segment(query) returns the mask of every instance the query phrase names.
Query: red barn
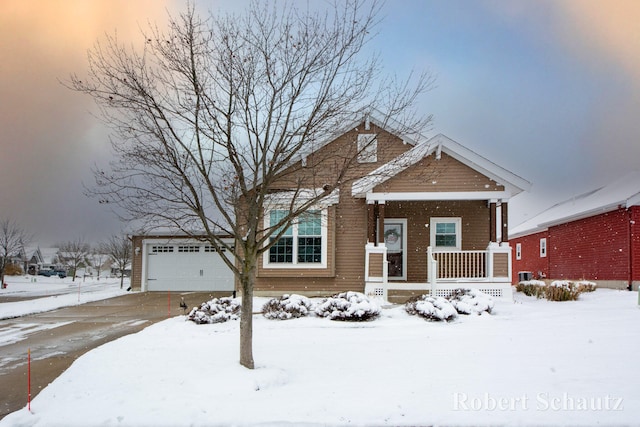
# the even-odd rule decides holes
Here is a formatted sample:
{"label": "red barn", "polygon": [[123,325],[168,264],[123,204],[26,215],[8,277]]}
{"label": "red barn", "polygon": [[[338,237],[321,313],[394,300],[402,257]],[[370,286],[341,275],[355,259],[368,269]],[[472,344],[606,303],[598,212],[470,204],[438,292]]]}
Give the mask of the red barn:
{"label": "red barn", "polygon": [[637,289],[640,282],[640,172],[635,172],[611,184],[560,203],[520,225],[510,230],[510,244],[514,249],[512,277],[517,281],[520,272],[531,272],[534,278],[544,278],[554,280],[588,280],[596,282],[600,287]]}

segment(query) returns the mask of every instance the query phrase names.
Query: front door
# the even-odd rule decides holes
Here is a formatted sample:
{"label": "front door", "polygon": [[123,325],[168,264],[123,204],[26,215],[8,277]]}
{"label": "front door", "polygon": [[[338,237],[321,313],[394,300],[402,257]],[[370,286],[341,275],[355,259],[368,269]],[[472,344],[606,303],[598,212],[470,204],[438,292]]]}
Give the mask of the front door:
{"label": "front door", "polygon": [[406,264],[407,244],[407,220],[403,219],[385,218],[384,223],[384,240],[387,250],[388,272],[388,278],[391,280],[406,280],[406,274],[407,268]]}

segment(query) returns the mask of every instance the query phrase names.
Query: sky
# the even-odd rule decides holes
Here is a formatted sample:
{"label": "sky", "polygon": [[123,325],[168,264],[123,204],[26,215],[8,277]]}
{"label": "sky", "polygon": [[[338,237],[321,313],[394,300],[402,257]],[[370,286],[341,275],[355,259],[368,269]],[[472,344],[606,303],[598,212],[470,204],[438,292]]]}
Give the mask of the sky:
{"label": "sky", "polygon": [[[378,32],[371,45],[381,56],[386,72],[404,75],[411,70],[430,70],[436,77],[436,86],[417,101],[421,111],[434,116],[432,135],[442,133],[533,183],[531,192],[515,197],[510,204],[510,225],[514,226],[557,202],[608,183],[640,167],[640,41],[640,2],[629,0],[598,1],[594,0],[396,0],[385,3]],[[61,85],[73,72],[82,75],[86,70],[87,52],[97,40],[116,31],[120,39],[136,45],[148,23],[166,24],[167,11],[180,12],[187,3],[176,0],[3,0],[0,4],[0,132],[0,218],[12,218],[35,235],[35,242],[43,246],[82,238],[92,244],[127,229],[107,207],[86,196],[84,188],[93,184],[91,166],[109,161],[110,149],[106,128],[91,114],[95,109],[92,100]],[[194,0],[199,10],[241,11],[247,0]]]}

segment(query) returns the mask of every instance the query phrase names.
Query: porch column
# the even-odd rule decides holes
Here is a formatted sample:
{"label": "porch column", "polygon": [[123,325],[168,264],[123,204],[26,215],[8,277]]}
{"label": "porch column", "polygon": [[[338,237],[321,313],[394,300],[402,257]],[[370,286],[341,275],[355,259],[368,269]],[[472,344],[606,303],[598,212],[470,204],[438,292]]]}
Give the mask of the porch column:
{"label": "porch column", "polygon": [[367,223],[367,227],[368,243],[375,244],[376,242],[376,224],[375,209],[375,205],[373,201],[369,201],[367,204],[367,212],[368,216]]}
{"label": "porch column", "polygon": [[489,203],[490,213],[490,228],[489,241],[492,242],[497,242],[496,233],[496,226],[497,206],[496,201],[491,200]]}
{"label": "porch column", "polygon": [[502,226],[501,233],[501,241],[503,242],[507,242],[509,241],[508,230],[508,203],[503,201],[501,204],[501,222]]}
{"label": "porch column", "polygon": [[378,206],[378,245],[383,244],[384,244],[384,230],[385,208],[385,202],[383,201],[379,201]]}

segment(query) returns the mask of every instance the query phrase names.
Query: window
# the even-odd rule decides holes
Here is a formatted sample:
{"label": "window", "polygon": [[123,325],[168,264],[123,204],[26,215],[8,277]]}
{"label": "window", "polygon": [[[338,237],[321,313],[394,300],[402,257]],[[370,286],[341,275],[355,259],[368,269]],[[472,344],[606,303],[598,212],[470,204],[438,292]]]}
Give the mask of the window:
{"label": "window", "polygon": [[[323,211],[317,210],[311,210],[301,215],[290,227],[283,231],[282,235],[269,250],[267,264],[271,267],[287,267],[304,265],[306,267],[325,267],[326,251],[326,221],[323,221]],[[271,210],[268,216],[269,226],[274,226],[290,213],[286,210]],[[283,230],[279,228],[275,234]]]}
{"label": "window", "polygon": [[461,250],[461,218],[451,217],[453,218],[431,218],[430,229],[431,227],[431,244],[434,250]]}
{"label": "window", "polygon": [[154,253],[169,253],[174,252],[174,247],[172,246],[152,246],[151,252]]}
{"label": "window", "polygon": [[516,260],[521,260],[521,243],[517,243],[516,246],[516,251],[515,249],[516,255]]}
{"label": "window", "polygon": [[547,239],[545,238],[541,238],[540,241],[540,257],[546,257],[547,253]]}
{"label": "window", "polygon": [[377,143],[376,134],[359,134],[357,141],[357,148],[358,152],[357,159],[359,163],[372,163],[377,162]]}
{"label": "window", "polygon": [[187,252],[191,253],[200,251],[200,246],[196,245],[180,245],[182,246],[178,246],[178,252],[184,253]]}

